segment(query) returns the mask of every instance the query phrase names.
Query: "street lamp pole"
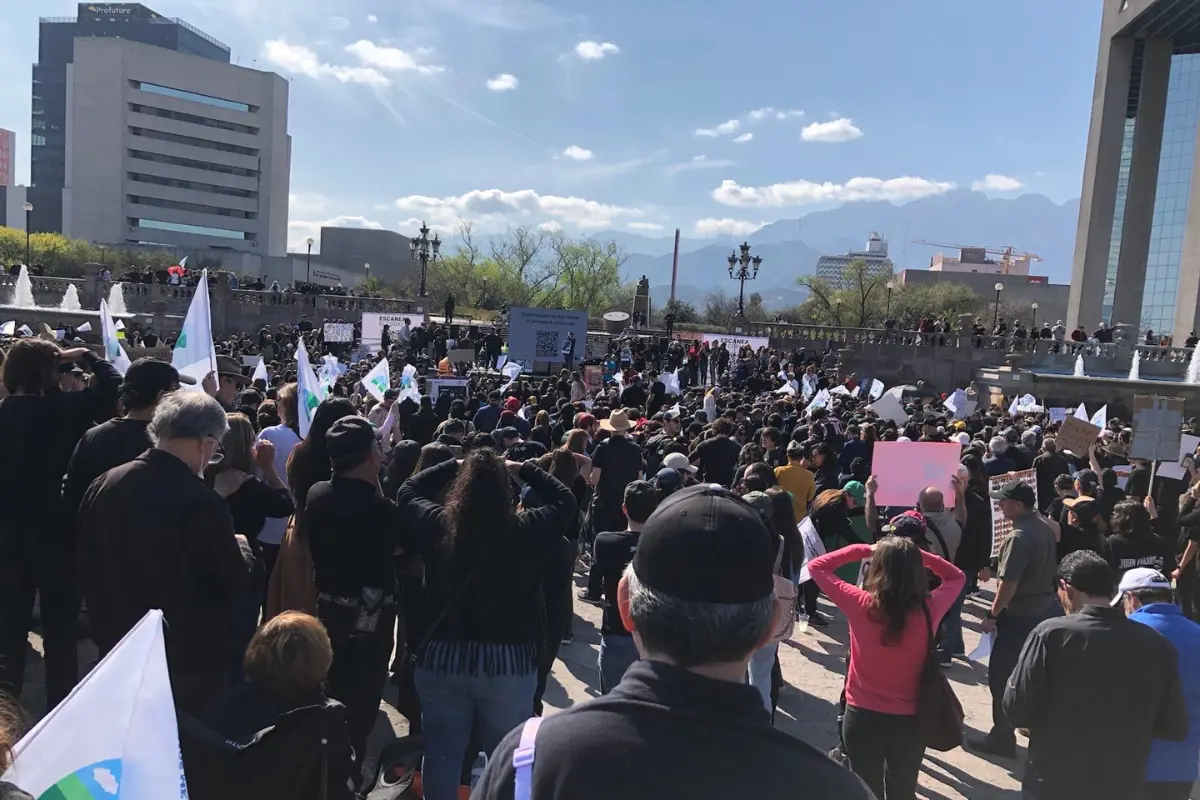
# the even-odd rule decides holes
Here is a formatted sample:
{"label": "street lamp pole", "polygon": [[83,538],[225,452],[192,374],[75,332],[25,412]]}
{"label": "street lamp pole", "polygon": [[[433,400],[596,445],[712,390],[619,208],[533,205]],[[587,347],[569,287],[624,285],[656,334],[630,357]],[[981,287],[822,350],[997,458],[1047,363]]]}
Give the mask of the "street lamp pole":
{"label": "street lamp pole", "polygon": [[306,282],[311,284],[311,256],[314,239],[310,237],[306,241],[307,248],[306,263]]}
{"label": "street lamp pole", "polygon": [[420,237],[410,239],[410,252],[412,259],[421,262],[421,278],[419,292],[419,296],[423,298],[427,293],[427,272],[429,263],[438,260],[441,243],[436,233],[431,240],[429,236],[430,230],[424,222],[419,230]]}
{"label": "street lamp pole", "polygon": [[1001,282],[997,282],[994,287],[996,293],[994,318],[993,325],[993,330],[995,330],[998,324],[998,318],[1000,299],[1000,295],[1004,288],[1004,284]]}
{"label": "street lamp pole", "polygon": [[26,244],[25,263],[26,267],[30,267],[31,257],[31,246],[30,242],[31,226],[31,214],[34,207],[31,202],[27,201],[22,205],[25,212],[25,222]]}
{"label": "street lamp pole", "polygon": [[894,281],[889,280],[886,284],[887,294],[887,303],[886,307],[885,318],[890,319],[890,308],[894,286]]}
{"label": "street lamp pole", "polygon": [[750,256],[751,246],[745,241],[739,248],[740,256],[736,250],[728,257],[729,271],[730,278],[739,281],[739,296],[737,312],[737,318],[744,318],[744,286],[746,281],[756,279],[758,270],[763,260],[761,256]]}

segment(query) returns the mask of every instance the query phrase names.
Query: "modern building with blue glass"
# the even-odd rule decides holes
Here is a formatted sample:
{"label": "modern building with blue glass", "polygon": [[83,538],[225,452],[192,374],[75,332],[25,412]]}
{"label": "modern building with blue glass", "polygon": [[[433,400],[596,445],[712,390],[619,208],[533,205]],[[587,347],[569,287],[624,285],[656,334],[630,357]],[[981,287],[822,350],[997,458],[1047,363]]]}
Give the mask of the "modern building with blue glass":
{"label": "modern building with blue glass", "polygon": [[1142,333],[1173,334],[1176,342],[1183,342],[1189,331],[1200,328],[1200,169],[1196,169],[1200,128],[1200,0],[1105,0],[1068,313],[1069,323],[1093,329],[1101,322],[1137,324]]}
{"label": "modern building with blue glass", "polygon": [[[289,83],[277,74],[231,65],[227,47],[182,21],[166,19],[140,4],[80,4],[76,20],[42,20],[40,59],[54,52],[54,71],[40,63],[34,67],[34,133],[32,163],[34,230],[54,230],[101,244],[117,246],[164,245],[206,257],[220,256],[226,266],[253,272],[260,257],[285,255],[292,146],[287,131]],[[39,138],[38,119],[54,119],[55,137]],[[42,88],[53,74],[53,93]]]}

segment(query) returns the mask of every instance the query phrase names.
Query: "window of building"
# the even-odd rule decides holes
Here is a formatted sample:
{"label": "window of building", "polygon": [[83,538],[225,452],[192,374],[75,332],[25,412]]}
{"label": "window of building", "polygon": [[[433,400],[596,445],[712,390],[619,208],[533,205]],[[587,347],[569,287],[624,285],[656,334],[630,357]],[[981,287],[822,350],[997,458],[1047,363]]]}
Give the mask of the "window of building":
{"label": "window of building", "polygon": [[255,148],[250,148],[191,136],[187,136],[137,127],[129,126],[129,133],[136,136],[195,147],[248,156],[257,156],[259,151]]}
{"label": "window of building", "polygon": [[248,178],[256,178],[260,175],[258,170],[222,165],[209,162],[130,149],[128,153],[130,158],[186,168],[196,169]]}
{"label": "window of building", "polygon": [[130,218],[129,222],[131,226],[157,230],[171,231],[197,235],[229,239],[252,240],[256,238],[255,234],[241,231],[161,221],[144,218]]}
{"label": "window of building", "polygon": [[127,195],[128,202],[141,205],[198,213],[242,219],[255,219],[257,214],[252,212],[202,204],[135,195]]}
{"label": "window of building", "polygon": [[131,81],[133,88],[154,94],[171,97],[227,109],[248,112],[258,111],[257,107],[238,102],[145,82]]}
{"label": "window of building", "polygon": [[44,135],[35,134],[31,136],[31,145],[36,146],[44,146],[46,143],[46,139]]}
{"label": "window of building", "polygon": [[129,111],[192,124],[201,125],[249,135],[255,135],[259,134],[259,128],[220,120],[133,103],[129,103]]}
{"label": "window of building", "polygon": [[201,182],[131,172],[126,174],[130,181],[189,190],[249,199],[256,199],[258,195],[257,191],[236,188]]}

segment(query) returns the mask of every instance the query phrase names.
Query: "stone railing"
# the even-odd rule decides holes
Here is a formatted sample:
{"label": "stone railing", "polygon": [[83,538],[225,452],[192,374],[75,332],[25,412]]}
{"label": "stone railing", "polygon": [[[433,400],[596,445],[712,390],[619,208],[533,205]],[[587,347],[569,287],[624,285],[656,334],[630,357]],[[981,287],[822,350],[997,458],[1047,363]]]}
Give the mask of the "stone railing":
{"label": "stone railing", "polygon": [[1171,346],[1137,345],[1133,349],[1141,354],[1142,361],[1161,361],[1179,363],[1188,363],[1193,356],[1194,348]]}

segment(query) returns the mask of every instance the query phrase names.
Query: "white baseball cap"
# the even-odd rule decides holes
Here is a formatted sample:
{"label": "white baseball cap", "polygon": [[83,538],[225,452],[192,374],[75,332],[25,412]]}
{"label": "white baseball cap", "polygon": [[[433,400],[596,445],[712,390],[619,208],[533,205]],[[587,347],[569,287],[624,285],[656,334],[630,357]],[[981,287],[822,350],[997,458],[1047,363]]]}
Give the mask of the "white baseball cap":
{"label": "white baseball cap", "polygon": [[1155,569],[1142,567],[1128,570],[1123,574],[1119,583],[1116,596],[1111,602],[1112,606],[1119,605],[1126,592],[1146,589],[1163,590],[1169,591],[1173,589],[1171,582],[1163,573]]}
{"label": "white baseball cap", "polygon": [[679,471],[685,471],[693,474],[698,471],[698,467],[691,464],[687,456],[682,453],[670,453],[664,459],[661,465],[665,468],[670,468]]}

